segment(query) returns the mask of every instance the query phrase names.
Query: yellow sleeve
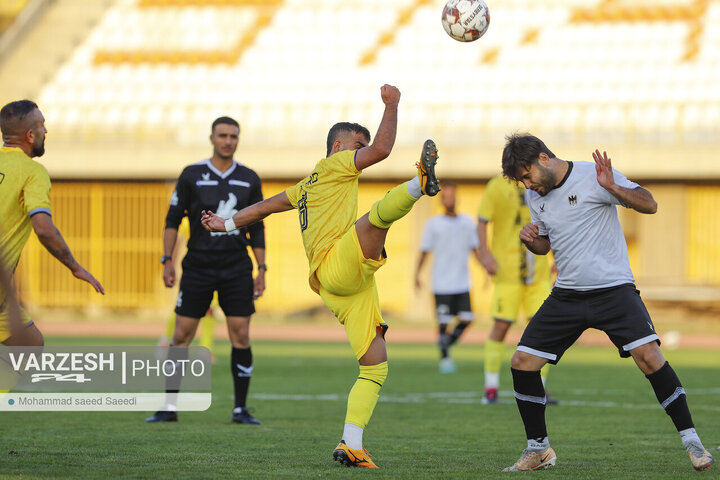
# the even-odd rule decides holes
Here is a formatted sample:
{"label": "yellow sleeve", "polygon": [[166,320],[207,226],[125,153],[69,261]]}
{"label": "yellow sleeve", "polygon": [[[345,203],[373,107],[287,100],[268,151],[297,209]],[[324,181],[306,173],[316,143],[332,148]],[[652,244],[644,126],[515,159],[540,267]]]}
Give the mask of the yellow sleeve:
{"label": "yellow sleeve", "polygon": [[477,217],[489,222],[493,220],[496,212],[498,191],[497,184],[499,177],[495,177],[488,182],[488,183],[482,198],[482,200],[477,213]]}
{"label": "yellow sleeve", "polygon": [[30,173],[23,188],[24,204],[26,213],[31,216],[36,213],[43,212],[50,214],[51,205],[49,195],[51,188],[51,183],[49,175],[44,166],[36,162],[34,162]]}
{"label": "yellow sleeve", "polygon": [[285,190],[288,199],[293,207],[297,209],[297,201],[300,194],[300,189],[302,185],[307,179],[303,179],[303,180]]}

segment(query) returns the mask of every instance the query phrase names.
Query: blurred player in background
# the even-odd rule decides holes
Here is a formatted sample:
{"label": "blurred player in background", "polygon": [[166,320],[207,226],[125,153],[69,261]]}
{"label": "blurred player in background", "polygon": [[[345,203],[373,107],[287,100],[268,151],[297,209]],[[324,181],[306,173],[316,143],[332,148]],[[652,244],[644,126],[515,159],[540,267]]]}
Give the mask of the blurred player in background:
{"label": "blurred player in background", "polygon": [[[445,212],[427,220],[420,247],[421,251],[415,274],[416,289],[421,287],[420,272],[429,252],[433,254],[432,273],[432,290],[435,298],[436,316],[439,326],[439,339],[438,344],[441,351],[441,358],[439,366],[441,373],[451,373],[455,371],[454,361],[449,356],[449,347],[455,343],[474,319],[470,298],[470,275],[468,267],[468,257],[472,252],[479,261],[478,239],[472,217],[456,213],[456,185],[449,182],[443,182],[443,189],[440,196]],[[455,317],[459,319],[451,334],[447,333],[448,325]]]}
{"label": "blurred player in background", "polygon": [[380,390],[387,376],[388,368],[384,336],[387,326],[382,319],[374,274],[387,261],[384,245],[388,230],[392,223],[406,215],[422,195],[435,195],[440,190],[434,171],[437,155],[435,144],[430,140],[425,141],[418,166],[418,176],[390,190],[383,199],[375,203],[367,213],[357,220],[358,177],[362,171],[388,157],[394,145],[397,127],[397,115],[400,92],[396,87],[385,85],[381,87],[381,97],[385,107],[382,119],[375,138],[371,145],[369,131],[360,125],[346,122],[336,124],[330,129],[327,140],[327,158],[320,160],[310,175],[285,191],[260,203],[244,209],[227,219],[209,212],[203,214],[202,224],[211,232],[233,231],[238,227],[251,225],[274,213],[297,208],[303,241],[310,266],[309,284],[343,325],[360,366],[360,374],[350,392],[342,440],[333,452],[333,458],[348,466],[377,468],[363,444],[363,433],[377,402]]}
{"label": "blurred player in background", "polygon": [[[496,176],[488,182],[478,212],[477,235],[479,239],[480,261],[494,282],[494,290],[491,302],[491,314],[494,324],[485,345],[485,388],[483,404],[497,403],[500,384],[500,373],[505,347],[504,340],[510,327],[516,320],[521,307],[529,321],[550,293],[551,287],[550,263],[547,256],[534,254],[526,249],[519,238],[520,229],[530,221],[530,213],[525,203],[525,187],[502,176]],[[549,364],[540,371],[544,385]],[[488,239],[488,223],[493,225],[492,241]]]}
{"label": "blurred player in background", "polygon": [[[49,194],[52,182],[44,166],[31,158],[43,156],[45,149],[44,142],[46,134],[45,120],[37,105],[30,100],[20,100],[5,105],[0,111],[0,127],[4,144],[0,152],[0,261],[11,276],[18,263],[20,255],[32,228],[43,246],[70,270],[75,277],[88,283],[99,293],[104,294],[104,288],[74,257],[60,232],[52,221]],[[0,286],[0,341],[9,346],[16,345],[43,346],[43,336],[24,309],[20,308],[22,320],[26,327],[21,339],[13,336],[8,328],[8,312],[5,300],[7,293],[5,286]]]}
{"label": "blurred player in background", "polygon": [[[190,220],[190,233],[187,253],[182,262],[183,271],[176,306],[176,322],[172,346],[188,346],[193,340],[199,321],[208,312],[214,292],[217,291],[219,303],[227,318],[228,331],[232,347],[231,356],[231,370],[234,382],[235,404],[232,414],[232,422],[246,424],[261,424],[247,411],[246,402],[253,365],[249,334],[250,317],[255,312],[254,300],[263,294],[265,287],[265,244],[263,223],[259,222],[246,229],[229,232],[207,232],[200,223],[202,211],[212,208],[228,216],[263,199],[260,179],[254,171],[235,161],[233,157],[239,143],[240,125],[230,117],[220,117],[212,123],[210,139],[214,152],[211,158],[186,167],[179,177],[168,211],[164,236],[163,277],[166,288],[174,287],[176,279],[173,257],[180,223],[185,215]],[[168,402],[167,408],[146,419],[147,422],[177,421],[176,405]],[[257,276],[253,279],[253,265],[247,251],[250,246],[259,268]]]}
{"label": "blurred player in background", "polygon": [[612,168],[610,158],[596,150],[593,154],[594,162],[569,162],[557,158],[539,138],[526,134],[516,134],[507,138],[502,159],[503,172],[508,178],[522,182],[528,190],[526,198],[533,222],[522,227],[520,238],[530,251],[544,256],[552,249],[559,273],[551,294],[533,317],[523,334],[512,360],[512,373],[516,402],[525,427],[528,445],[517,462],[504,471],[534,470],[554,465],[557,458],[548,440],[545,418],[546,397],[539,370],[548,362],[555,364],[586,328],[596,328],[605,332],[618,349],[621,357],[632,357],[651,384],[658,400],[672,420],[695,469],[699,471],[710,467],[714,459],[703,446],[695,429],[680,380],[661,352],[659,338],[637,289],[629,263],[627,247],[616,209],[617,204],[647,214],[654,214],[658,207],[651,193]]}
{"label": "blurred player in background", "polygon": [[[208,349],[211,353],[213,361],[215,357],[213,352],[214,344],[214,328],[217,320],[215,316],[214,309],[219,306],[216,290],[213,294],[211,303],[205,315],[201,318],[200,323],[201,332],[199,345]],[[170,345],[174,334],[177,314],[173,310],[167,319],[165,331],[158,342],[159,346],[165,347]],[[184,217],[178,229],[178,236],[172,256],[173,263],[179,256],[181,243],[185,241],[189,238],[189,223],[187,218]]]}

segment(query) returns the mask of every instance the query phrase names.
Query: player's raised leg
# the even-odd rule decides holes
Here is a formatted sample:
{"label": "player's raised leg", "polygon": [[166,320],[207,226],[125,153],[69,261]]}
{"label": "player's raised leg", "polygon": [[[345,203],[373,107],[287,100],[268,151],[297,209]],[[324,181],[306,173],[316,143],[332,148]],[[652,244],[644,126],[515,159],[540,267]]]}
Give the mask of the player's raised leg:
{"label": "player's raised leg", "polygon": [[712,456],[704,447],[695,429],[686,399],[686,393],[678,377],[673,369],[665,359],[657,343],[653,341],[632,349],[630,353],[638,366],[650,382],[659,402],[673,422],[681,437],[682,442],[696,471],[701,471],[710,467],[714,461]]}
{"label": "player's raised leg", "polygon": [[423,195],[434,196],[440,191],[438,179],[435,174],[435,167],[438,157],[436,145],[432,140],[425,140],[418,164],[417,162],[418,175],[411,180],[395,187],[388,192],[383,199],[374,203],[369,212],[356,221],[355,226],[362,251],[365,258],[380,259],[388,230],[393,223],[406,215],[410,211],[417,200]]}

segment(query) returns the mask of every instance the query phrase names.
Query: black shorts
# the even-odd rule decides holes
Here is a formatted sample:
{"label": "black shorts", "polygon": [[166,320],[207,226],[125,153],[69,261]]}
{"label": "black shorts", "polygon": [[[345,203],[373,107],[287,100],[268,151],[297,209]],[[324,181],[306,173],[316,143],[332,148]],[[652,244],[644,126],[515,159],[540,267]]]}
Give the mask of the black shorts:
{"label": "black shorts", "polygon": [[475,318],[472,312],[469,292],[455,294],[435,294],[435,298],[437,319],[439,323],[449,323],[456,315],[462,321],[471,321]]}
{"label": "black shorts", "polygon": [[550,363],[556,364],[564,353],[588,327],[604,331],[617,348],[621,357],[630,357],[630,350],[653,341],[660,341],[639,292],[632,283],[614,287],[594,290],[586,292],[559,288],[554,289],[527,326],[518,345],[518,350],[548,359]]}
{"label": "black shorts", "polygon": [[254,289],[252,273],[252,263],[247,253],[242,251],[222,252],[197,252],[189,251],[182,263],[183,271],[175,310],[176,314],[193,318],[202,318],[206,313],[211,303],[214,291],[218,292],[219,304],[226,316],[251,316],[255,311],[253,299]]}

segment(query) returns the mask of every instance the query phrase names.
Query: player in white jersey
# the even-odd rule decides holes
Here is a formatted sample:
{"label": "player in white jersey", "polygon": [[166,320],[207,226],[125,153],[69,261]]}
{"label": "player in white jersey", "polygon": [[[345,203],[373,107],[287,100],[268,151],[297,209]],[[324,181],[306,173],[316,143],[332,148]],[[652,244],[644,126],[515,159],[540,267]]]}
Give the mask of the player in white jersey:
{"label": "player in white jersey", "polygon": [[617,204],[647,214],[656,213],[657,205],[650,192],[628,179],[612,167],[610,158],[596,150],[593,154],[594,162],[569,162],[557,158],[539,138],[526,134],[516,134],[507,138],[502,160],[503,173],[507,177],[523,183],[528,190],[526,197],[532,220],[520,231],[520,239],[534,254],[546,254],[552,249],[559,274],[551,294],[531,320],[520,341],[511,363],[515,397],[526,431],[528,447],[517,462],[503,471],[535,470],[556,464],[556,456],[548,441],[545,419],[545,394],[539,370],[547,362],[555,364],[587,327],[603,330],[618,349],[621,357],[631,357],[650,382],[658,400],[672,420],[695,469],[699,471],[710,467],[714,459],[703,446],[695,430],[682,385],[671,366],[665,360],[659,347],[660,341],[634,282],[628,259],[627,248],[616,210]]}
{"label": "player in white jersey", "polygon": [[[446,213],[430,218],[426,224],[420,247],[421,251],[415,274],[415,283],[417,288],[421,288],[420,271],[429,253],[433,255],[431,287],[435,297],[437,320],[439,324],[439,339],[438,344],[441,351],[440,373],[451,373],[455,370],[454,361],[449,357],[448,348],[455,343],[474,319],[470,298],[470,276],[468,268],[468,257],[471,252],[480,261],[479,245],[474,222],[469,216],[456,213],[456,185],[445,181],[441,193],[441,200]],[[451,334],[446,333],[448,326],[456,316],[458,320]]]}

